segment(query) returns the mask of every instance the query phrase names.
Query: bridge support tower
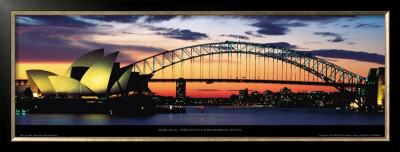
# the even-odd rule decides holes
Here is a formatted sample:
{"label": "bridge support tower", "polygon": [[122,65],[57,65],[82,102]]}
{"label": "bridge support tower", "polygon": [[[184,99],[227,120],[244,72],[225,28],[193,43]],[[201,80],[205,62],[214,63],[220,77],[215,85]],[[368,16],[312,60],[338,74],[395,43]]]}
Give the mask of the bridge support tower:
{"label": "bridge support tower", "polygon": [[384,66],[379,68],[372,68],[370,69],[367,81],[367,87],[366,91],[367,91],[366,105],[368,109],[377,110],[379,110],[384,109],[385,101],[385,70]]}

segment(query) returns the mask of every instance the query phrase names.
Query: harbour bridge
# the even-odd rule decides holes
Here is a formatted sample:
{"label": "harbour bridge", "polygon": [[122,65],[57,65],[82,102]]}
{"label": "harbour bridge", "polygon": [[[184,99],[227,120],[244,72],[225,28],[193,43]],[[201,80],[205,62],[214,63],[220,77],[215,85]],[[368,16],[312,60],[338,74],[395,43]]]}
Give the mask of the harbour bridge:
{"label": "harbour bridge", "polygon": [[178,81],[180,77],[189,82],[205,82],[209,83],[218,82],[234,82],[257,83],[276,83],[287,84],[318,85],[331,86],[336,88],[341,92],[354,92],[366,86],[367,82],[366,78],[356,74],[325,60],[312,55],[309,53],[290,49],[274,45],[257,43],[228,41],[224,42],[202,44],[185,47],[163,52],[149,57],[133,63],[133,72],[138,72],[142,74],[149,74],[154,76],[151,82],[157,82]]}
{"label": "harbour bridge", "polygon": [[277,83],[284,84],[315,85],[330,86],[334,87],[342,94],[340,98],[344,105],[355,103],[360,107],[368,107],[366,101],[367,91],[373,82],[368,82],[367,78],[363,77],[330,62],[306,52],[307,51],[298,51],[291,49],[265,43],[238,42],[232,41],[202,44],[185,47],[167,51],[154,55],[133,63],[133,72],[137,72],[141,74],[154,76],[149,82],[204,82],[208,83],[221,82],[254,83]]}

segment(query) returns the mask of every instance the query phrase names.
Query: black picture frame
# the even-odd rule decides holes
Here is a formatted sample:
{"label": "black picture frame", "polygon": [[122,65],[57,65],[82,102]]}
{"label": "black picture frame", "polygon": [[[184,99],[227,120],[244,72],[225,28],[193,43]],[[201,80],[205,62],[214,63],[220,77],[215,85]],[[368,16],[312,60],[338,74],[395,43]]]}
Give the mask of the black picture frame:
{"label": "black picture frame", "polygon": [[[194,151],[203,150],[208,150],[212,147],[220,147],[228,149],[243,150],[247,150],[249,145],[257,148],[249,148],[255,150],[259,147],[266,147],[281,148],[282,150],[305,149],[319,145],[328,145],[330,150],[361,151],[395,150],[399,148],[399,144],[398,140],[399,134],[398,130],[399,126],[398,116],[399,116],[398,103],[391,103],[390,110],[390,142],[384,142],[320,142],[316,141],[300,142],[240,142],[240,144],[229,142],[184,142],[186,143],[177,142],[82,142],[11,142],[11,116],[11,102],[6,102],[11,99],[10,89],[11,83],[11,51],[10,25],[11,19],[11,11],[102,11],[191,11],[232,11],[249,10],[265,10],[265,7],[252,5],[249,3],[240,5],[238,4],[228,4],[225,2],[203,2],[202,4],[194,5],[189,3],[149,1],[145,2],[140,1],[132,2],[121,1],[110,3],[103,1],[93,1],[89,0],[77,1],[60,1],[40,0],[33,2],[26,0],[7,1],[3,0],[1,2],[0,26],[1,34],[0,50],[1,69],[5,71],[1,76],[0,84],[2,84],[0,97],[2,101],[6,101],[0,103],[1,113],[1,146],[11,151],[24,149],[27,150],[49,150],[54,151],[67,150],[86,151],[95,149],[100,151],[129,150],[141,151],[144,150],[160,150],[171,149],[184,150],[184,148],[191,148],[195,147]],[[390,8],[384,7],[382,8],[373,8],[379,11],[391,11]],[[343,7],[339,11],[355,10],[349,6],[349,8]],[[280,12],[280,8],[268,8],[268,10],[273,9]],[[391,27],[390,33],[397,30]],[[310,149],[310,151],[321,151],[316,149]],[[390,23],[392,27],[398,24]],[[395,79],[391,83],[395,84]],[[391,40],[392,42],[392,35],[390,35]],[[394,18],[392,14],[390,18]],[[393,49],[391,44],[391,50]],[[62,149],[58,148],[65,147]]]}

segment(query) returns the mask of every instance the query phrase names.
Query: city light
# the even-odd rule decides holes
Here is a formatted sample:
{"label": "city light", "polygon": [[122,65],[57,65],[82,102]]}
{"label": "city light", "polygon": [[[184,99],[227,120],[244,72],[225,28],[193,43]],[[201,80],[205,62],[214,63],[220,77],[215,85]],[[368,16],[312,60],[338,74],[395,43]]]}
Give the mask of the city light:
{"label": "city light", "polygon": [[33,97],[39,97],[39,96],[37,92],[34,92],[33,95]]}
{"label": "city light", "polygon": [[350,103],[350,108],[353,109],[358,109],[359,107],[357,103],[353,102]]}
{"label": "city light", "polygon": [[96,96],[81,96],[81,99],[100,99]]}

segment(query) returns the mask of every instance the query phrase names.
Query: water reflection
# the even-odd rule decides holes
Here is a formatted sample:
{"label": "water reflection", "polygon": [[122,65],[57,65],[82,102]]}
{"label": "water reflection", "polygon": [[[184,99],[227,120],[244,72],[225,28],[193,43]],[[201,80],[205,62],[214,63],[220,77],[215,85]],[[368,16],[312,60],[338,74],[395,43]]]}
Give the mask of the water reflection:
{"label": "water reflection", "polygon": [[200,123],[203,124],[204,124],[204,114],[201,114],[201,116]]}
{"label": "water reflection", "polygon": [[338,112],[334,109],[307,109],[285,108],[243,108],[221,107],[205,107],[203,114],[201,107],[186,107],[186,114],[157,114],[152,116],[142,117],[120,117],[112,115],[98,114],[75,115],[63,114],[16,114],[16,124],[19,125],[384,125],[384,113],[367,113],[350,111],[344,112]]}

